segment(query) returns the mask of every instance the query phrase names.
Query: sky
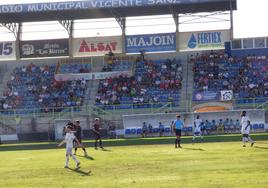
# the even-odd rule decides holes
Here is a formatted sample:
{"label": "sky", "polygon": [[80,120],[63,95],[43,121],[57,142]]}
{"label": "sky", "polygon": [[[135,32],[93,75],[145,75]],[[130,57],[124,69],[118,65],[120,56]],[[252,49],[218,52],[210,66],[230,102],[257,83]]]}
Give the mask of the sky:
{"label": "sky", "polygon": [[[264,24],[268,15],[267,6],[268,8],[268,0],[237,0],[238,10],[234,11],[234,38],[264,37],[268,36],[268,24]],[[170,14],[158,17],[133,17],[127,19],[127,29],[126,31],[128,35],[135,34],[141,34],[173,32],[175,31],[174,23]],[[102,19],[100,20],[81,20],[75,21],[75,28],[74,37],[87,37],[98,36],[121,35],[121,30],[115,19]],[[23,31],[22,40],[39,39],[41,35],[44,39],[53,38],[65,38],[69,36],[61,25],[56,21],[53,22],[39,23],[25,23],[23,26]],[[221,29],[228,29],[230,26],[228,22],[218,23],[199,24],[183,24],[180,29],[181,32],[187,31]],[[7,0],[0,0],[0,4],[14,4],[29,3],[71,1],[73,0]],[[4,28],[0,26],[0,41],[14,40],[14,36]],[[227,18],[229,18],[228,14]]]}

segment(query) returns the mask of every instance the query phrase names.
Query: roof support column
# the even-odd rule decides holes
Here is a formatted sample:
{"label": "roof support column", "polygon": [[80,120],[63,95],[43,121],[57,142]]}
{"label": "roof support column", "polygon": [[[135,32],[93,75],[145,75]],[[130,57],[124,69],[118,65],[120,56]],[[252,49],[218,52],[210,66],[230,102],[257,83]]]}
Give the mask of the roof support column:
{"label": "roof support column", "polygon": [[122,48],[122,53],[126,54],[124,53],[126,53],[125,51],[125,47],[126,31],[126,18],[124,17],[115,17],[116,20],[121,28],[122,32],[122,37],[121,35],[122,44],[121,42]]}
{"label": "roof support column", "polygon": [[69,57],[71,57],[72,59],[73,55],[73,30],[74,20],[59,20],[59,23],[65,28],[68,33],[69,37]]}
{"label": "roof support column", "polygon": [[233,24],[234,26],[233,21],[233,12],[232,1],[230,0],[230,39],[233,40]]}
{"label": "roof support column", "polygon": [[173,15],[172,13],[174,21],[176,28],[176,51],[179,52],[179,17],[177,13],[173,13]]}
{"label": "roof support column", "polygon": [[22,25],[21,23],[0,23],[3,26],[13,33],[14,36],[16,41],[15,47],[16,51],[16,59],[18,60],[20,57],[20,50],[19,45],[21,37]]}
{"label": "roof support column", "polygon": [[20,44],[22,32],[22,23],[18,23],[18,29],[16,38],[16,42],[15,46],[16,50],[16,58],[17,60],[20,59]]}

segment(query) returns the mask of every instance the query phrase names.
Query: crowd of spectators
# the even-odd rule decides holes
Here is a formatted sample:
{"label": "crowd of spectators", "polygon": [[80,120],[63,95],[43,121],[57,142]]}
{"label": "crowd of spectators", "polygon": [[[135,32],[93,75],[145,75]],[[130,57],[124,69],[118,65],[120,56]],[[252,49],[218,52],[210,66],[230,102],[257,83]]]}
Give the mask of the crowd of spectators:
{"label": "crowd of spectators", "polygon": [[214,91],[216,92],[222,90],[232,90],[235,98],[245,98],[268,97],[268,61],[267,57],[263,56],[259,57],[255,56],[248,56],[243,58],[229,57],[226,54],[219,52],[216,53],[212,52],[209,54],[204,54],[195,56],[197,57],[192,56],[191,60],[194,64],[194,87],[195,91]]}
{"label": "crowd of spectators", "polygon": [[92,69],[91,63],[83,63],[75,62],[71,63],[72,62],[68,63],[60,63],[59,68],[59,73],[90,73],[91,71],[91,67]]}
{"label": "crowd of spectators", "polygon": [[168,60],[161,61],[151,61],[137,62],[135,69],[135,75],[133,76],[121,75],[117,77],[111,78],[101,81],[99,87],[98,92],[96,98],[96,104],[105,105],[132,104],[137,104],[135,105],[143,104],[163,102],[174,101],[178,101],[178,93],[182,86],[182,67],[179,61],[175,59],[171,60]]}
{"label": "crowd of spectators", "polygon": [[16,109],[29,109],[40,108],[44,111],[47,112],[54,108],[60,110],[61,107],[79,106],[82,105],[85,92],[86,88],[86,80],[66,81],[57,81],[54,79],[55,67],[54,65],[47,65],[39,66],[32,64],[27,65],[29,66],[18,67],[20,68],[15,68],[11,75],[11,79],[7,83],[7,90],[5,91],[1,100],[1,106],[3,110]]}

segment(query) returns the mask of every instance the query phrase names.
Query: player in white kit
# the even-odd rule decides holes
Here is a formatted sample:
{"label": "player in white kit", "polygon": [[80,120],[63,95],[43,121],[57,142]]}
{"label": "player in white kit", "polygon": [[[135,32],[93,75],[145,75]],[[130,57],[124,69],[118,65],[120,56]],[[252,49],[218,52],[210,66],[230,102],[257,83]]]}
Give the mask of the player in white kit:
{"label": "player in white kit", "polygon": [[195,140],[195,139],[197,136],[201,137],[202,142],[203,140],[203,136],[201,130],[202,122],[202,118],[201,120],[199,115],[198,114],[194,122],[194,131],[192,141],[193,144]]}
{"label": "player in white kit", "polygon": [[246,116],[246,111],[242,111],[241,116],[241,131],[242,137],[243,147],[246,147],[246,145],[245,145],[248,140],[251,144],[251,148],[254,144],[254,141],[251,139],[249,135],[250,131],[250,120],[248,116]]}
{"label": "player in white kit", "polygon": [[80,143],[72,131],[72,127],[71,126],[67,126],[66,130],[66,134],[64,140],[58,145],[59,147],[65,143],[66,143],[66,161],[65,168],[69,168],[68,164],[69,162],[69,156],[73,157],[72,158],[76,163],[76,167],[77,169],[80,168],[80,163],[72,153],[73,143],[74,139],[80,146]]}

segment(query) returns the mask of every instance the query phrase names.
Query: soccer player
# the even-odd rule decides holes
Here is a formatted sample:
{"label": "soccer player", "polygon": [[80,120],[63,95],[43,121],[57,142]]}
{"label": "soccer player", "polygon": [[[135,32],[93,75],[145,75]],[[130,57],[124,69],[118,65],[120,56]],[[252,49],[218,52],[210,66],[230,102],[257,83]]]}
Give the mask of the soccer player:
{"label": "soccer player", "polygon": [[201,120],[199,115],[197,115],[197,117],[194,122],[194,132],[192,140],[192,145],[194,142],[196,137],[199,136],[200,136],[202,141],[203,141],[203,138],[201,130],[202,122],[202,118]]}
{"label": "soccer player", "polygon": [[159,136],[162,137],[164,133],[164,129],[165,129],[163,124],[161,123],[163,122],[159,122]]}
{"label": "soccer player", "polygon": [[145,137],[147,137],[148,132],[148,128],[146,122],[143,122],[142,131],[142,135],[143,139]]}
{"label": "soccer player", "polygon": [[80,146],[79,139],[78,141],[76,137],[75,136],[72,131],[72,128],[69,124],[66,128],[66,134],[64,140],[58,145],[59,147],[65,143],[66,143],[66,161],[65,168],[69,168],[68,164],[69,162],[69,156],[73,157],[72,158],[76,163],[76,167],[77,169],[80,168],[80,163],[72,153],[73,143],[75,139],[76,141]]}
{"label": "soccer player", "polygon": [[177,118],[174,122],[173,125],[176,136],[175,144],[175,148],[182,148],[180,144],[181,142],[181,138],[180,140],[181,135],[181,131],[184,125],[181,119],[180,120],[180,115],[176,115],[176,119]]}
{"label": "soccer player", "polygon": [[104,149],[102,143],[101,135],[100,130],[101,130],[100,125],[100,123],[99,118],[95,118],[95,123],[94,123],[92,131],[93,131],[95,138],[95,147],[96,151],[98,149],[97,147],[97,143],[99,139],[99,145],[101,149]]}
{"label": "soccer player", "polygon": [[[77,119],[74,123],[74,131],[75,131],[74,133],[81,146],[81,147],[84,152],[84,156],[88,156],[88,155],[83,144],[82,143],[82,130],[80,125],[80,121],[78,120]],[[79,144],[74,140],[75,144],[74,147],[75,145],[75,150],[74,154],[75,156],[78,148],[78,146]]]}
{"label": "soccer player", "polygon": [[246,116],[246,111],[242,111],[241,116],[241,130],[243,145],[243,147],[246,147],[245,143],[248,141],[251,142],[251,148],[254,144],[254,141],[249,137],[250,129],[250,120],[248,116]]}

